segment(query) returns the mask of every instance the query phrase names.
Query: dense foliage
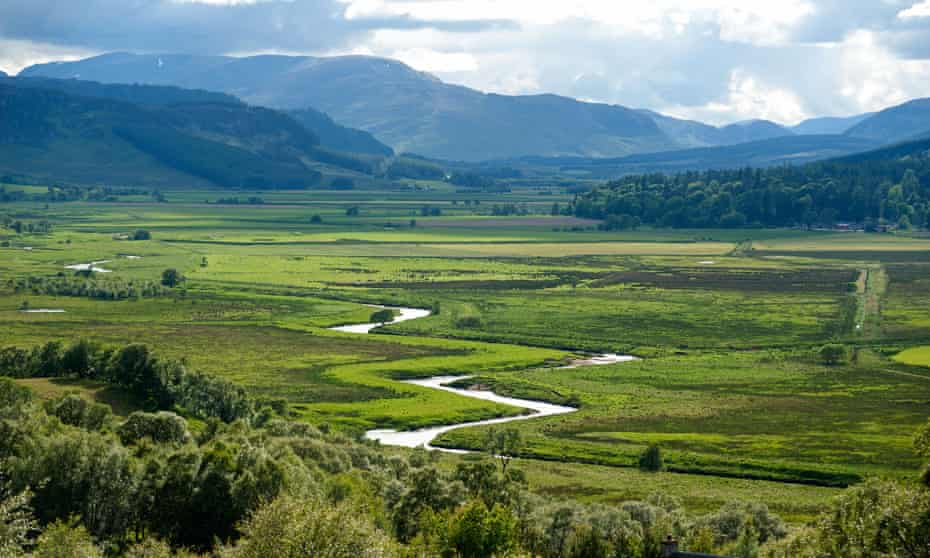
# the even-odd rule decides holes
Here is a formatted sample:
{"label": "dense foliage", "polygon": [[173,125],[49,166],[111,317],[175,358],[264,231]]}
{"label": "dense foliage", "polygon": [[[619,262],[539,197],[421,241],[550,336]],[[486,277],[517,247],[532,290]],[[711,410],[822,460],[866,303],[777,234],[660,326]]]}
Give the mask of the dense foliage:
{"label": "dense foliage", "polygon": [[655,174],[625,177],[576,197],[569,211],[580,217],[605,218],[609,228],[634,228],[639,224],[684,228],[691,227],[739,228],[749,226],[832,226],[838,223],[861,224],[869,228],[887,223],[905,228],[927,226],[930,215],[930,141],[925,140],[866,154],[796,167],[688,172],[672,175]]}
{"label": "dense foliage", "polygon": [[[107,349],[82,340],[66,348],[54,342],[28,350],[9,348],[0,351],[0,374],[25,377],[95,378],[124,388],[152,408],[175,411],[135,412],[124,419],[74,393],[40,401],[12,379],[0,379],[0,544],[5,556],[62,556],[79,548],[84,556],[188,556],[182,547],[225,557],[293,556],[368,557],[497,557],[537,556],[545,558],[620,557],[659,558],[665,536],[674,535],[685,549],[747,558],[761,556],[929,556],[925,532],[930,524],[930,492],[915,485],[871,483],[850,490],[814,524],[791,533],[763,504],[731,504],[705,516],[689,516],[676,499],[657,495],[644,502],[626,502],[619,506],[583,505],[542,498],[527,492],[524,475],[507,457],[523,443],[515,430],[492,430],[486,438],[486,456],[469,456],[450,469],[437,466],[438,453],[414,452],[405,457],[385,452],[371,442],[357,441],[329,429],[290,421],[285,405],[263,405],[221,380],[187,372],[181,364],[159,358],[142,344]],[[928,454],[930,426],[917,436],[917,450]],[[205,418],[206,422],[185,420],[182,416]]]}
{"label": "dense foliage", "polygon": [[105,279],[95,276],[90,272],[78,272],[71,276],[62,273],[53,277],[31,276],[7,280],[7,286],[17,293],[26,293],[38,295],[85,297],[103,300],[118,300],[159,297],[167,294],[171,291],[164,286],[154,281],[141,281],[114,279]]}

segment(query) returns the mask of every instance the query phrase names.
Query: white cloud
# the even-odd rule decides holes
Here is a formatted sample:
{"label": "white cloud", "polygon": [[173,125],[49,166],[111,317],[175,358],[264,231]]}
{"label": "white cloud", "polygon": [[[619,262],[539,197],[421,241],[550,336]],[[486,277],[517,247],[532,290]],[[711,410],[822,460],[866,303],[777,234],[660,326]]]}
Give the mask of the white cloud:
{"label": "white cloud", "polygon": [[930,17],[930,0],[924,0],[898,13],[898,18],[903,19],[917,18]]}
{"label": "white cloud", "polygon": [[736,68],[731,73],[727,94],[723,99],[715,100],[698,107],[664,107],[665,112],[682,118],[695,119],[718,124],[736,120],[765,119],[787,124],[795,124],[811,116],[804,108],[804,103],[798,95],[790,89],[773,86],[765,83],[742,68]]}
{"label": "white cloud", "polygon": [[100,53],[91,49],[66,47],[44,43],[39,43],[30,41],[5,39],[0,35],[0,68],[12,75],[17,73],[24,68],[30,65],[58,61],[68,61],[77,60]]}
{"label": "white cloud", "polygon": [[879,43],[874,32],[860,30],[850,34],[844,42],[839,70],[840,79],[839,94],[863,111],[879,110],[888,106],[900,103],[914,97],[924,97],[930,94],[930,61],[899,59],[890,51]]}
{"label": "white cloud", "polygon": [[433,72],[469,72],[478,70],[479,66],[475,57],[468,53],[442,52],[426,48],[415,48],[394,51],[391,57],[401,61],[420,71]]}

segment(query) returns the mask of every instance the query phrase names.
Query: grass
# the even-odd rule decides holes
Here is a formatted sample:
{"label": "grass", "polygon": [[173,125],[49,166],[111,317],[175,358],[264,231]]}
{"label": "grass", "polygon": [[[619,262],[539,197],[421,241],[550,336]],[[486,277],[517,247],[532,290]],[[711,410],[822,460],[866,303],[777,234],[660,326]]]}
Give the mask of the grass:
{"label": "grass", "polygon": [[[527,455],[548,459],[563,459],[608,465],[633,466],[646,445],[657,442],[664,450],[671,470],[806,483],[842,485],[868,475],[910,476],[921,463],[910,447],[913,434],[925,420],[930,399],[930,382],[921,377],[874,373],[882,358],[862,350],[858,363],[835,368],[819,365],[806,354],[765,351],[671,356],[603,367],[568,370],[547,369],[496,375],[493,381],[498,390],[519,395],[530,385],[538,396],[544,392],[577,399],[582,409],[577,413],[518,424],[528,442]],[[449,432],[439,442],[458,447],[476,447],[482,434],[480,428]]]}
{"label": "grass", "polygon": [[[26,345],[84,337],[112,344],[140,341],[199,370],[229,378],[257,394],[285,398],[302,419],[358,433],[369,428],[410,428],[519,413],[519,409],[401,383],[397,379],[445,374],[471,374],[503,393],[581,405],[578,413],[516,423],[528,442],[523,466],[536,492],[614,503],[660,490],[683,498],[690,508],[709,510],[728,500],[764,501],[791,519],[808,519],[836,490],[819,485],[842,485],[872,475],[909,479],[918,464],[909,444],[915,428],[926,421],[930,392],[924,349],[900,350],[930,345],[930,265],[925,263],[930,241],[912,237],[791,230],[683,230],[597,231],[590,224],[546,215],[552,203],[570,199],[563,190],[521,188],[509,193],[458,192],[441,184],[423,183],[421,191],[235,192],[237,197],[262,196],[265,206],[217,206],[212,202],[231,193],[197,189],[165,190],[167,202],[12,204],[1,211],[24,221],[50,219],[55,231],[48,235],[0,234],[11,246],[0,249],[0,320],[4,345]],[[188,278],[183,287],[163,298],[117,301],[13,292],[9,279],[65,273],[64,265],[102,259],[120,281],[157,281],[165,268],[177,268]],[[369,337],[331,332],[329,326],[369,321],[368,302],[441,308],[436,316],[389,326]],[[633,352],[645,360],[597,368],[559,369],[555,365],[579,350]],[[671,472],[650,476],[631,467],[647,444],[660,443]],[[817,362],[813,352],[827,342],[841,342],[856,350],[856,360],[830,368]],[[445,444],[476,448],[483,430],[455,430],[442,439]],[[488,215],[495,203],[523,203],[533,215],[501,218]],[[152,231],[152,241],[119,241],[117,236],[141,227]],[[32,308],[61,308],[65,314],[24,314],[18,308],[26,299]],[[32,380],[37,390],[97,389]],[[441,206],[443,217],[419,217],[423,204]],[[344,215],[353,206],[360,207],[359,218]]]}
{"label": "grass", "polygon": [[916,347],[905,350],[895,355],[894,360],[901,363],[914,366],[930,366],[930,346],[922,346],[920,347]]}

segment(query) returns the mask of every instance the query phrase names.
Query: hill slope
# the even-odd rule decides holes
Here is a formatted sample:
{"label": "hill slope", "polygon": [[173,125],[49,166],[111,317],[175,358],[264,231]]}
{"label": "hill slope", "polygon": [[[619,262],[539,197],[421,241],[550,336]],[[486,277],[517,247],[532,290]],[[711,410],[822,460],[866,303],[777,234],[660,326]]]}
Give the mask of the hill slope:
{"label": "hill slope", "polygon": [[930,130],[930,99],[917,99],[876,113],[849,129],[846,133],[851,136],[879,140],[885,143],[891,143],[904,141]]}
{"label": "hill slope", "polygon": [[875,113],[867,113],[846,117],[819,117],[806,120],[797,125],[790,128],[795,134],[802,135],[811,135],[842,134],[846,132],[855,125],[872,116]]}
{"label": "hill slope", "polygon": [[[26,176],[47,181],[60,181],[88,184],[123,184],[165,186],[210,184],[223,187],[270,187],[305,188],[321,183],[321,171],[335,166],[350,167],[358,161],[320,149],[317,136],[287,116],[269,109],[248,106],[238,102],[194,102],[166,105],[144,106],[111,99],[80,96],[58,90],[39,88],[32,80],[4,79],[0,84],[0,173]],[[197,98],[201,94],[188,92],[176,95]]]}
{"label": "hill slope", "polygon": [[607,178],[637,173],[700,171],[702,170],[751,167],[762,168],[788,164],[796,165],[869,150],[880,145],[874,141],[840,135],[824,135],[820,136],[788,136],[718,147],[708,147],[644,154],[631,155],[626,157],[598,159],[570,157],[547,158],[541,157],[528,157],[517,160],[487,162],[490,166],[541,167],[576,173],[584,172],[588,177]]}
{"label": "hill slope", "polygon": [[364,131],[340,125],[326,114],[311,108],[306,108],[287,112],[294,119],[316,134],[320,139],[321,144],[333,150],[356,153],[362,153],[383,156],[391,156],[395,153],[390,147],[382,143],[369,133]]}
{"label": "hill slope", "polygon": [[662,131],[671,137],[683,148],[721,146],[737,144],[793,135],[792,131],[770,121],[755,120],[732,124],[727,126],[717,127],[696,121],[680,119],[661,114],[654,111],[644,109],[640,111],[653,119]]}
{"label": "hill slope", "polygon": [[[75,79],[63,79],[36,77],[18,77],[11,82],[14,86],[58,90],[69,94],[108,99],[143,105],[169,105],[181,103],[210,103],[243,104],[238,98],[228,94],[195,89],[186,89],[174,86],[111,84]],[[345,127],[335,123],[326,115],[312,109],[305,109],[291,114],[293,118],[297,120],[319,138],[320,144],[330,150],[388,156],[394,154],[389,147],[379,142],[366,132]]]}

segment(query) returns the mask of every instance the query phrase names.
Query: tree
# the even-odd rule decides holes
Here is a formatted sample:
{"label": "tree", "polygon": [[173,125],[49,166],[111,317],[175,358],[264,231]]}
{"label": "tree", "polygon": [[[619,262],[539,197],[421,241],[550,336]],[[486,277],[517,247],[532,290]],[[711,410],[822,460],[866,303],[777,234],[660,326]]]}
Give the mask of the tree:
{"label": "tree", "polygon": [[502,474],[506,474],[507,467],[514,456],[519,453],[523,446],[523,441],[519,430],[512,428],[500,429],[492,428],[487,431],[485,438],[484,445],[485,451],[498,460],[500,465]]}
{"label": "tree", "polygon": [[31,494],[25,491],[16,494],[12,494],[0,485],[0,556],[14,558],[26,555],[22,547],[28,543],[30,534],[36,529],[37,525],[32,515],[29,505]]}
{"label": "tree", "polygon": [[347,208],[345,215],[347,216],[352,217],[358,216],[360,211],[358,206],[354,206]]}
{"label": "tree", "polygon": [[95,544],[93,539],[82,525],[58,521],[47,527],[38,540],[36,551],[32,556],[36,558],[103,558],[103,553]]}
{"label": "tree", "polygon": [[331,505],[325,502],[290,496],[282,496],[262,507],[241,526],[242,537],[236,547],[226,549],[220,554],[225,558],[301,558],[310,556],[324,558],[389,558],[396,555],[393,546],[387,536],[373,523],[368,515],[348,504]]}
{"label": "tree", "polygon": [[162,273],[161,284],[172,288],[178,285],[185,280],[183,276],[177,269],[171,268],[167,268]]}
{"label": "tree", "polygon": [[170,412],[160,412],[153,414],[141,412],[134,412],[128,418],[116,431],[124,445],[133,444],[144,438],[148,438],[157,443],[164,444],[183,444],[190,439],[186,421],[182,417]]}
{"label": "tree", "polygon": [[372,313],[369,319],[373,323],[378,323],[382,324],[394,321],[394,311],[390,309],[384,308],[376,311]]}
{"label": "tree", "polygon": [[151,240],[151,234],[148,230],[142,229],[138,229],[130,236],[131,240],[139,241],[144,240]]}
{"label": "tree", "polygon": [[639,468],[644,471],[653,472],[658,472],[664,470],[664,461],[659,446],[655,444],[651,444],[647,448],[641,455],[639,459]]}
{"label": "tree", "polygon": [[840,363],[846,358],[846,347],[840,344],[826,344],[819,350],[818,355],[823,363],[829,365],[835,365]]}
{"label": "tree", "polygon": [[[915,437],[914,444],[916,450],[918,454],[925,458],[930,458],[930,420],[928,420],[927,424],[920,429]],[[930,487],[930,461],[925,466],[921,478],[924,485]]]}
{"label": "tree", "polygon": [[451,517],[447,525],[445,547],[441,555],[480,558],[490,558],[498,556],[506,556],[518,546],[518,523],[512,512],[498,504],[489,509],[482,501],[478,500],[468,504]]}
{"label": "tree", "polygon": [[314,214],[310,219],[310,223],[313,224],[322,224],[323,220],[321,216],[317,214]]}
{"label": "tree", "polygon": [[917,486],[885,481],[874,480],[846,489],[816,521],[811,528],[795,535],[773,549],[768,556],[781,558],[785,551],[790,551],[790,556],[806,557],[821,556],[897,557],[930,558],[930,538],[926,537],[930,529],[930,490]]}

